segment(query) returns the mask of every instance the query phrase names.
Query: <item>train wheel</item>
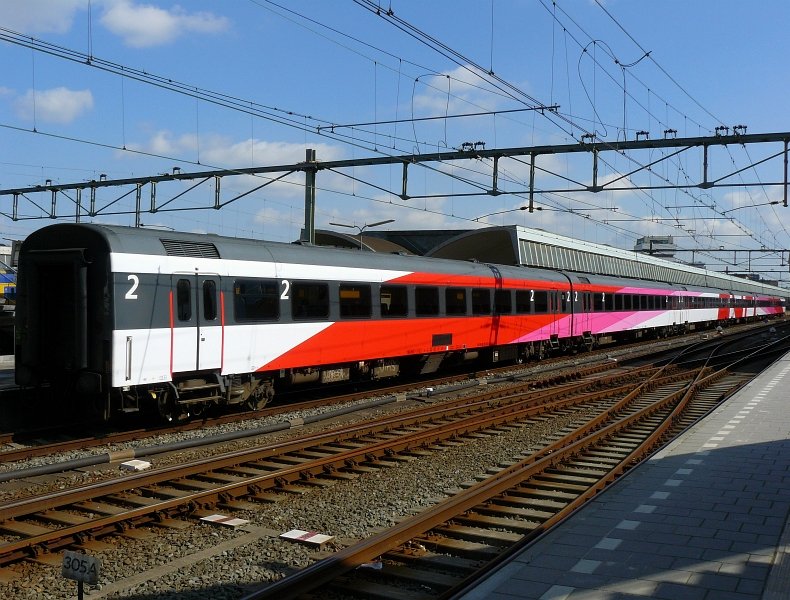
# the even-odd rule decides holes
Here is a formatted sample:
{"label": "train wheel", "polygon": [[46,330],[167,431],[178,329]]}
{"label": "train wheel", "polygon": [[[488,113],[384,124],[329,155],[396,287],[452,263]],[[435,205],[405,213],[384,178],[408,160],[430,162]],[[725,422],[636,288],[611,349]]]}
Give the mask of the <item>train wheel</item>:
{"label": "train wheel", "polygon": [[264,408],[274,395],[274,389],[270,382],[259,384],[251,393],[247,399],[245,405],[251,410],[260,410]]}
{"label": "train wheel", "polygon": [[200,418],[204,415],[208,408],[208,403],[196,403],[198,404],[193,404],[191,408],[191,412],[190,416],[193,418]]}
{"label": "train wheel", "polygon": [[251,395],[246,401],[245,405],[248,409],[253,411],[260,410],[266,406],[267,400],[265,397],[261,398],[256,395]]}
{"label": "train wheel", "polygon": [[93,411],[99,420],[106,423],[111,419],[111,403],[109,395],[95,395],[92,401]]}
{"label": "train wheel", "polygon": [[167,391],[161,391],[156,397],[156,405],[159,416],[165,421],[169,423],[177,422],[185,419],[189,417],[189,413],[185,413],[180,406],[178,406],[172,394]]}

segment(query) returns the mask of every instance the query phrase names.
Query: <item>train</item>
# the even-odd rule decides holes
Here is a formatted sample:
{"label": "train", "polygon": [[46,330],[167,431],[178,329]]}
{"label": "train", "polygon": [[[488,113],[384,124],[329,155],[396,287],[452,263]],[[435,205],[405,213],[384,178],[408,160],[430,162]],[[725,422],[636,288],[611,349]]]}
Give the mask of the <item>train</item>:
{"label": "train", "polygon": [[24,240],[19,255],[16,321],[16,383],[24,388],[50,386],[72,391],[83,405],[106,419],[118,414],[152,410],[167,420],[179,420],[217,405],[262,408],[279,390],[301,385],[390,378],[408,373],[427,374],[474,359],[489,364],[537,359],[553,352],[584,350],[608,343],[716,326],[735,321],[784,316],[787,300],[782,290],[734,278],[712,278],[718,285],[710,287],[581,272],[333,248],[101,224],[61,223],[38,229]]}
{"label": "train", "polygon": [[12,355],[14,351],[14,315],[16,299],[16,272],[14,268],[0,260],[0,355],[5,356]]}

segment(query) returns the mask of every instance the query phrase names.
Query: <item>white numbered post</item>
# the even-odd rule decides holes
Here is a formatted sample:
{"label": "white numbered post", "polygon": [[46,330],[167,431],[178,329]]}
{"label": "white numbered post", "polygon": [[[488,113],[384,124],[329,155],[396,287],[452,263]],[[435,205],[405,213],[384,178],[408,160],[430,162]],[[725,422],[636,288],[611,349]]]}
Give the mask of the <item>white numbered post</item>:
{"label": "white numbered post", "polygon": [[94,585],[98,583],[100,567],[100,559],[74,551],[64,551],[62,567],[62,576],[78,582],[78,599],[83,600],[83,583]]}

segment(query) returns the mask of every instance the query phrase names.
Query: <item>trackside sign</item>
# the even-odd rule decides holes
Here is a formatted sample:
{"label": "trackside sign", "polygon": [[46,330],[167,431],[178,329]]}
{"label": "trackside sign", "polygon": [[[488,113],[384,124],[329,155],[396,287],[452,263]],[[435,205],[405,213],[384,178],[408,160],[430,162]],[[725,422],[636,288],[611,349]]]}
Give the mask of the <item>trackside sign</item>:
{"label": "trackside sign", "polygon": [[100,565],[100,559],[74,551],[64,551],[62,567],[62,576],[69,579],[93,585],[98,584]]}

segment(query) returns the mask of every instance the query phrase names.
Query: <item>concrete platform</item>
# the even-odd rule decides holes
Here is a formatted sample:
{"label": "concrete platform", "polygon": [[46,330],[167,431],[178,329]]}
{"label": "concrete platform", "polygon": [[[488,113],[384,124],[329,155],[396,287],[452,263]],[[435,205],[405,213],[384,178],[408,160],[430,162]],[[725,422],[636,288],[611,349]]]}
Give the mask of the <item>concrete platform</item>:
{"label": "concrete platform", "polygon": [[637,468],[573,516],[566,524],[544,537],[462,597],[466,600],[503,600],[526,599],[555,600],[614,600],[654,598],[673,600],[790,600],[790,357],[789,353],[676,441]]}

